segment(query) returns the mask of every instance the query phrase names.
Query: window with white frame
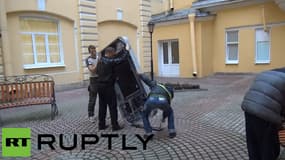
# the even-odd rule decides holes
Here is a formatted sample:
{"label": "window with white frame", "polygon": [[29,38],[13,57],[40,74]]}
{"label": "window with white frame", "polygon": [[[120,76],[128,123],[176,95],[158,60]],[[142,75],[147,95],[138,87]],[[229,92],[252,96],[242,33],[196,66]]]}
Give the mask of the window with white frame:
{"label": "window with white frame", "polygon": [[46,8],[46,0],[38,0],[38,10],[45,10]]}
{"label": "window with white frame", "polygon": [[239,46],[238,39],[238,31],[236,30],[232,31],[226,31],[226,64],[238,64],[238,44]]}
{"label": "window with white frame", "polygon": [[268,31],[264,31],[264,29],[256,29],[256,54],[255,63],[269,63],[270,61],[270,33],[268,29]]}
{"label": "window with white frame", "polygon": [[123,10],[119,8],[117,10],[117,20],[122,20],[123,18]]}
{"label": "window with white frame", "polygon": [[171,41],[166,41],[162,42],[162,46],[163,60],[163,64],[179,64],[179,44],[178,40],[169,40]]}
{"label": "window with white frame", "polygon": [[47,19],[33,18],[29,17],[29,18],[25,17],[20,19],[21,36],[23,47],[23,51],[22,49],[23,56],[24,68],[30,68],[45,67],[62,65],[64,64],[63,59],[63,54],[61,50],[60,37],[58,26],[58,22],[54,20]]}

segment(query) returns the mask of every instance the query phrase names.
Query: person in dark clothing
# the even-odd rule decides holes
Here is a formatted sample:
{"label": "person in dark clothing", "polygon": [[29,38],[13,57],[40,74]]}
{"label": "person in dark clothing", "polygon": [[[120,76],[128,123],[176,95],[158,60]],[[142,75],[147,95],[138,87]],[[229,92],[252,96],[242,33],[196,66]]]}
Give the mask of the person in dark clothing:
{"label": "person in dark clothing", "polygon": [[90,55],[86,60],[85,62],[87,67],[90,72],[89,76],[90,82],[88,88],[89,94],[88,111],[88,117],[89,121],[93,123],[95,122],[94,113],[96,100],[98,91],[97,86],[97,82],[98,76],[96,73],[96,68],[98,61],[98,56],[96,51],[96,47],[93,45],[89,45],[88,50],[90,54]]}
{"label": "person in dark clothing", "polygon": [[99,130],[103,130],[107,128],[106,122],[106,118],[107,106],[109,107],[110,115],[111,119],[112,129],[114,131],[122,129],[122,128],[118,123],[118,114],[117,107],[116,94],[114,88],[115,78],[113,72],[113,65],[115,65],[108,60],[115,56],[115,49],[111,47],[109,47],[105,49],[105,55],[103,55],[98,63],[96,71],[97,71],[98,77],[98,82],[99,106]]}
{"label": "person in dark clothing", "polygon": [[277,69],[263,72],[257,75],[253,83],[245,95],[241,106],[245,113],[246,137],[249,160],[276,160],[278,157],[280,152],[280,148],[278,132],[281,126],[282,122],[284,118],[285,104],[285,68],[280,68],[282,69]]}
{"label": "person in dark clothing", "polygon": [[166,118],[168,118],[168,128],[169,136],[170,138],[174,138],[176,136],[176,132],[174,124],[174,113],[172,108],[171,107],[171,101],[174,95],[172,87],[163,85],[149,79],[149,78],[142,74],[139,74],[140,78],[149,86],[150,90],[150,92],[144,106],[142,113],[141,112],[145,133],[145,138],[150,137],[148,136],[153,136],[152,129],[149,119],[150,112],[156,109],[159,109],[163,111],[163,116],[162,121],[165,121]]}

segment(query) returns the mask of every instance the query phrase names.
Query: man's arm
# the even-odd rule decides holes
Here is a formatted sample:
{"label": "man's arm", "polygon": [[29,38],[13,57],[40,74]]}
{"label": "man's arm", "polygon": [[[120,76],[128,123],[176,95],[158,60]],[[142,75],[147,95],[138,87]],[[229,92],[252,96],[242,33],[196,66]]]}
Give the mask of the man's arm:
{"label": "man's arm", "polygon": [[156,82],[151,80],[152,79],[149,79],[146,75],[142,74],[139,74],[140,79],[151,88],[153,88],[156,84]]}
{"label": "man's arm", "polygon": [[93,73],[97,72],[96,71],[97,63],[95,64],[91,64],[93,63],[89,62],[88,58],[89,59],[88,57],[86,60],[86,64],[89,71]]}
{"label": "man's arm", "polygon": [[96,65],[90,64],[92,65],[88,65],[88,68],[90,72],[95,73],[96,71]]}

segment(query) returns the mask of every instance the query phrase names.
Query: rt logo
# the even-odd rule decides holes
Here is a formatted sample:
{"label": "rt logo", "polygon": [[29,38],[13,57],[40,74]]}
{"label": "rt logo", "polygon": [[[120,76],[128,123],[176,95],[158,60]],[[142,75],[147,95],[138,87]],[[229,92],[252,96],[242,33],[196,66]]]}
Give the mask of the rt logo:
{"label": "rt logo", "polygon": [[2,128],[2,156],[5,157],[30,157],[31,155],[31,133],[30,128]]}

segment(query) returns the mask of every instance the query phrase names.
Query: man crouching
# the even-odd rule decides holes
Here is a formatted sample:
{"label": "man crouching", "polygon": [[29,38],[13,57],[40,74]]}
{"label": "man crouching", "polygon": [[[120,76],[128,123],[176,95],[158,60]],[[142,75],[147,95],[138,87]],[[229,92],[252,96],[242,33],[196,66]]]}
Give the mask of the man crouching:
{"label": "man crouching", "polygon": [[165,121],[166,118],[168,118],[168,127],[169,137],[173,139],[176,135],[176,133],[174,123],[174,113],[172,108],[171,107],[171,101],[174,95],[172,87],[163,85],[151,80],[147,77],[145,75],[139,74],[140,78],[149,86],[150,90],[150,92],[144,106],[142,113],[141,113],[144,126],[145,133],[144,138],[148,138],[149,136],[153,136],[152,129],[150,122],[148,118],[152,110],[159,109],[163,111],[163,116],[162,121]]}

